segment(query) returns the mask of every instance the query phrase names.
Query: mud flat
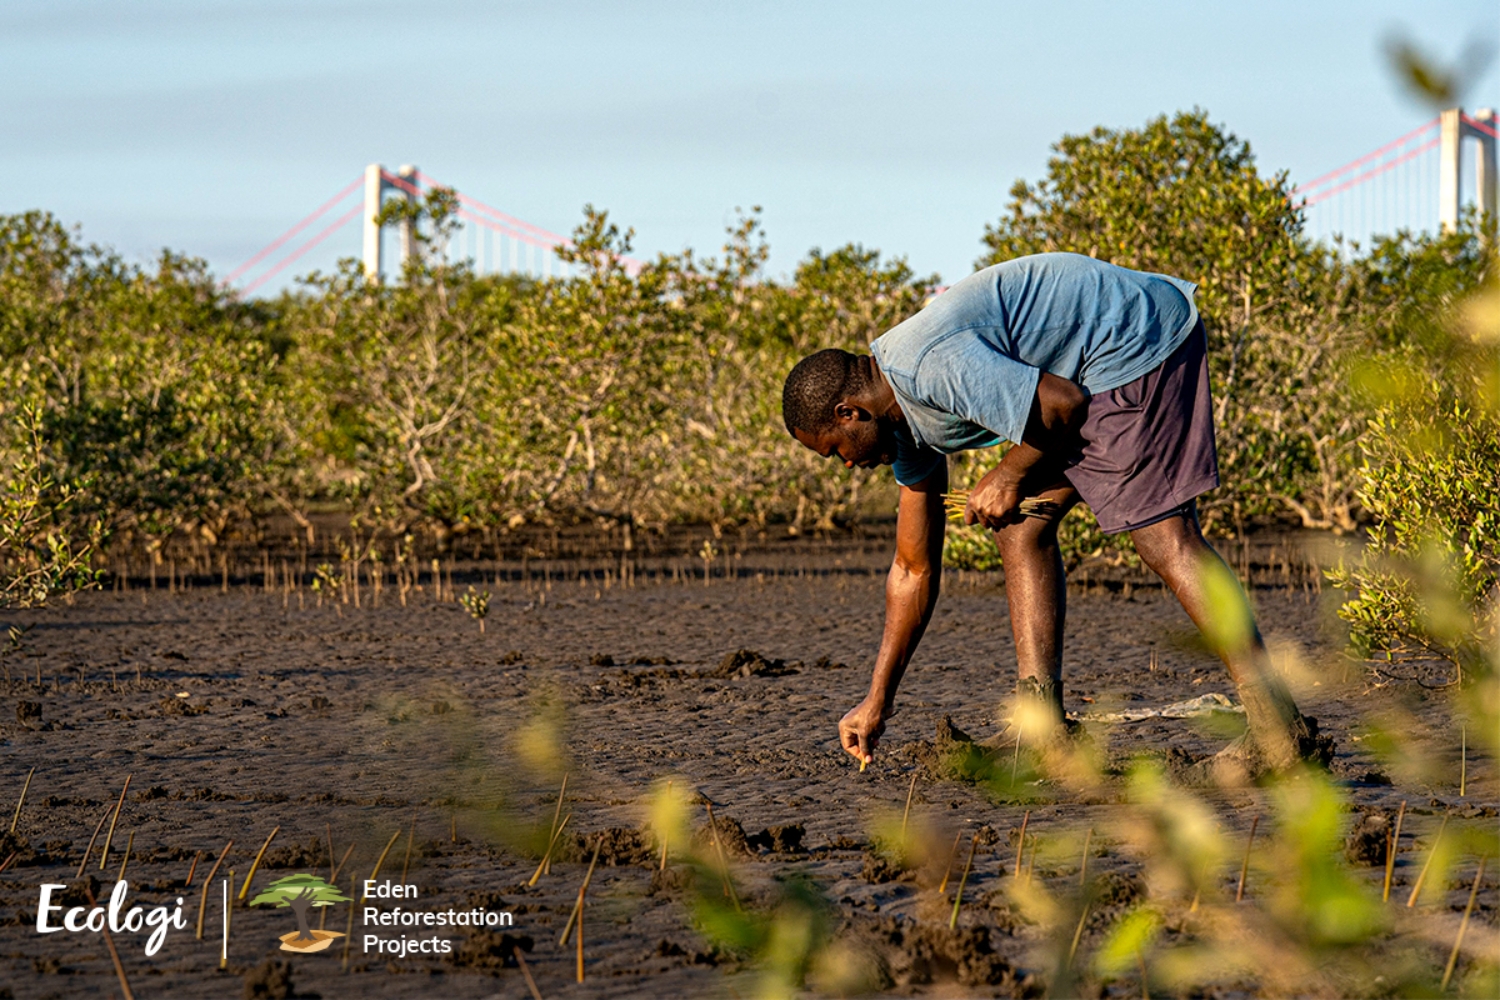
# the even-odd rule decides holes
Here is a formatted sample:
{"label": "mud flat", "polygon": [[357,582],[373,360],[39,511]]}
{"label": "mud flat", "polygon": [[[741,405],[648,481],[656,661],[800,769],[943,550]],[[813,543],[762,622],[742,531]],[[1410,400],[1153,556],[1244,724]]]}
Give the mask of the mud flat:
{"label": "mud flat", "polygon": [[[147,958],[144,932],[112,935],[136,997],[529,995],[514,955],[519,948],[543,996],[752,996],[760,974],[743,958],[700,934],[677,863],[663,873],[646,825],[652,785],[667,778],[710,799],[747,908],[769,903],[783,875],[800,871],[829,904],[830,930],[878,967],[878,990],[895,994],[1040,995],[1042,935],[1003,903],[1024,814],[1032,832],[1109,827],[1118,790],[999,804],[974,785],[938,778],[926,764],[940,725],[987,737],[1015,674],[1004,598],[992,578],[972,575],[949,585],[874,765],[862,774],[837,747],[836,720],[862,696],[881,626],[882,575],[841,567],[822,576],[761,575],[601,588],[597,580],[495,584],[484,635],[459,604],[415,592],[405,608],[387,591],[378,607],[302,601],[251,589],[94,593],[57,608],[12,617],[31,628],[0,662],[9,672],[0,719],[0,835],[6,830],[27,772],[36,768],[0,880],[0,997],[117,996],[120,986],[106,945],[97,933],[36,934],[39,885],[65,883],[68,906],[110,891],[128,843],[131,905],[182,905],[185,925]],[[1465,798],[1453,783],[1401,784],[1367,750],[1360,723],[1399,703],[1432,753],[1459,766],[1447,700],[1411,686],[1378,686],[1342,658],[1326,592],[1261,588],[1255,595],[1269,640],[1310,665],[1301,700],[1338,744],[1332,768],[1357,810],[1389,816],[1406,800],[1403,840],[1430,840],[1445,813],[1482,816],[1498,799],[1493,761],[1469,754]],[[1070,595],[1067,686],[1070,708],[1102,717],[1233,692],[1221,666],[1199,646],[1182,611],[1156,588],[1093,589]],[[298,870],[327,875],[353,846],[336,881],[347,895],[386,851],[380,877],[418,886],[407,909],[509,912],[513,924],[446,932],[444,954],[365,952],[357,919],[346,960],[341,939],[317,955],[281,952],[277,940],[296,928],[287,909],[235,907],[226,967],[220,970],[221,879],[232,868],[239,885],[273,828],[254,886]],[[900,813],[915,769],[912,816],[975,853],[956,932],[923,876],[871,862],[872,829],[882,811]],[[1210,754],[1226,737],[1203,720],[1147,717],[1090,727],[1111,767],[1139,753],[1180,761]],[[1100,913],[1079,932],[1084,952],[1107,932],[1108,916],[1139,895],[1141,860],[1101,833],[1088,864],[1104,886]],[[1271,809],[1261,789],[1211,794],[1220,823],[1238,840]],[[596,844],[601,854],[588,891],[584,984],[575,983],[575,946],[557,944]],[[569,822],[548,872],[530,885],[566,771]],[[130,776],[103,871],[100,833],[79,885],[75,877],[92,834]],[[204,941],[194,937],[203,878],[232,838],[209,895]],[[1077,866],[1042,858],[1035,879],[1077,882]],[[316,911],[330,933],[346,931],[350,905]],[[1408,892],[1420,857],[1408,848],[1394,878]],[[1493,875],[1475,925],[1494,925]],[[1468,885],[1450,889],[1461,909]]]}

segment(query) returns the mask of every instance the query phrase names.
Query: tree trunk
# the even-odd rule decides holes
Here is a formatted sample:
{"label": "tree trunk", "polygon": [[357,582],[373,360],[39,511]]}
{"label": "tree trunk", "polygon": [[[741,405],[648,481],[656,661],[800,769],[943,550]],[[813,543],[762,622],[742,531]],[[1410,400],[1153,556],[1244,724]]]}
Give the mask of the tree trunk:
{"label": "tree trunk", "polygon": [[308,915],[311,901],[307,899],[294,898],[289,901],[289,905],[293,910],[298,923],[299,933],[297,940],[314,940],[308,920]]}

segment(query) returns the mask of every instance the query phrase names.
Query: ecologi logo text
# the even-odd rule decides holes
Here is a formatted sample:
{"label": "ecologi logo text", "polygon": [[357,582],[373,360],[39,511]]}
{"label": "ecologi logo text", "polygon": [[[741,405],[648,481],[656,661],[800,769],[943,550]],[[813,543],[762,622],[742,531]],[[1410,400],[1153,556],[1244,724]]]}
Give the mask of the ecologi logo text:
{"label": "ecologi logo text", "polygon": [[344,933],[311,928],[307,919],[311,908],[329,906],[339,902],[353,902],[334,886],[315,875],[299,874],[277,879],[252,899],[251,905],[271,904],[292,909],[297,919],[298,931],[279,936],[281,950],[305,954],[322,951],[329,947],[335,939],[345,936]]}

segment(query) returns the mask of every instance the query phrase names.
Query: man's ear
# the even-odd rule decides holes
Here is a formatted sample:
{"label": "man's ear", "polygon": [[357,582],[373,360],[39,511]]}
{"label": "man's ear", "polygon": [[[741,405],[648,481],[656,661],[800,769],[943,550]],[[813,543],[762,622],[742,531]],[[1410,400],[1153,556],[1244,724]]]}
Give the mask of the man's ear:
{"label": "man's ear", "polygon": [[870,411],[846,399],[836,403],[833,411],[836,421],[841,423],[858,422],[870,419],[872,415]]}

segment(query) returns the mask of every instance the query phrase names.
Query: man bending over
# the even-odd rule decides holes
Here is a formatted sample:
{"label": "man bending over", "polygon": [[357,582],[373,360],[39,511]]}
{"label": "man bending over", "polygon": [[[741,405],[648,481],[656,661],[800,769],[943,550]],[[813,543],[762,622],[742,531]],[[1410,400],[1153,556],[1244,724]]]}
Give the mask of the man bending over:
{"label": "man bending over", "polygon": [[1274,672],[1248,602],[1238,585],[1214,587],[1213,576],[1233,582],[1232,574],[1200,532],[1194,498],[1219,485],[1204,329],[1193,300],[1196,285],[1175,278],[1132,271],[1075,254],[1042,254],[1007,261],[973,273],[871,344],[872,356],[825,349],[801,360],[786,379],[782,406],[787,427],[800,443],[851,468],[891,464],[900,487],[896,556],[887,582],[885,627],[868,694],[838,725],[843,749],[867,764],[894,708],[897,687],[937,604],[945,524],[946,454],[1011,441],[1012,446],[970,493],[963,520],[992,529],[1002,556],[1022,702],[1056,736],[1065,725],[1061,678],[1066,586],[1057,533],[1059,521],[1082,500],[1107,534],[1128,532],[1143,561],[1162,579],[1226,663],[1246,709],[1249,731],[1217,758],[1212,769],[1220,779],[1288,767],[1316,747],[1316,721],[1305,719]]}

